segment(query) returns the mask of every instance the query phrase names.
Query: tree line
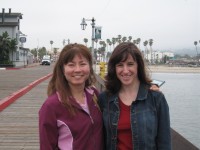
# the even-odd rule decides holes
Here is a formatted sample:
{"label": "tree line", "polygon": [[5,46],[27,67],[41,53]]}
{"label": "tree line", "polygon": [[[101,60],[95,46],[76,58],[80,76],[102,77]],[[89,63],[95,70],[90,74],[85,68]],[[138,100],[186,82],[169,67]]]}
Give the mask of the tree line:
{"label": "tree line", "polygon": [[[97,55],[105,59],[106,58],[107,60],[110,56],[116,44],[118,44],[122,42],[132,42],[136,45],[137,45],[140,50],[141,38],[132,39],[134,38],[131,36],[126,37],[126,36],[119,35],[116,37],[114,37],[110,39],[102,40],[94,39],[95,44],[96,42],[96,47],[94,49],[94,53],[97,60]],[[150,54],[152,55],[153,51],[152,47],[153,43],[153,39],[149,39],[144,41],[143,44],[145,48],[144,52],[143,50],[142,52],[144,56],[144,57],[148,62],[147,58],[147,55]],[[88,40],[89,39],[85,38],[83,40],[86,46],[87,46]],[[101,47],[97,48],[97,44],[101,45],[99,46]],[[149,43],[150,48],[146,47],[148,46]]]}

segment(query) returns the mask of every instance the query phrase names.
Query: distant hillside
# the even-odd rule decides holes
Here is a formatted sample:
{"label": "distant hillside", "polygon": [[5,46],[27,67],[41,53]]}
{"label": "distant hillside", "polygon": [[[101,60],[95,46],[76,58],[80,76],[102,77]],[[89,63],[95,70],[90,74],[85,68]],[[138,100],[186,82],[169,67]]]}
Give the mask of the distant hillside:
{"label": "distant hillside", "polygon": [[[197,55],[196,50],[195,48],[191,49],[193,48],[189,49],[180,49],[172,50],[172,52],[174,52],[176,54],[184,56],[186,54],[191,55],[189,56],[193,56]],[[200,53],[200,50],[198,50],[198,53]]]}
{"label": "distant hillside", "polygon": [[[174,49],[166,50],[164,51],[169,51],[175,53],[173,54],[177,54],[183,56],[187,54],[187,55],[192,56],[196,56],[197,53],[196,52],[195,46],[194,48],[190,48],[180,49]],[[200,48],[198,48],[198,52],[200,55]]]}

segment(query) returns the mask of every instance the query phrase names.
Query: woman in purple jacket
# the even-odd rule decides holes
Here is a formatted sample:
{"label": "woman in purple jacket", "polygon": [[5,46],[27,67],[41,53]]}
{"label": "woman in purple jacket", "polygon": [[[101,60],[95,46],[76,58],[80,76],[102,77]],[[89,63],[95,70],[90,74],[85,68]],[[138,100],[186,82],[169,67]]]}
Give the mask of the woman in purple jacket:
{"label": "woman in purple jacket", "polygon": [[64,150],[103,150],[103,143],[102,116],[100,111],[96,102],[98,94],[97,90],[92,86],[95,80],[94,73],[92,67],[92,58],[88,48],[86,46],[79,44],[70,44],[64,47],[55,65],[52,78],[51,79],[48,86],[48,97],[42,106],[39,112],[39,121],[40,143],[40,150],[53,150],[57,149]]}

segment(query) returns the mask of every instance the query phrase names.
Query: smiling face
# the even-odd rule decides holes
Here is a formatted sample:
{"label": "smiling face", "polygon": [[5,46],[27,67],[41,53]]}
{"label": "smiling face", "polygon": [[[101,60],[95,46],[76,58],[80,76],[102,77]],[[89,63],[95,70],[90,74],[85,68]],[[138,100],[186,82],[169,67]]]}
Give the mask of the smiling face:
{"label": "smiling face", "polygon": [[126,60],[120,62],[115,65],[117,78],[121,81],[122,86],[126,86],[134,84],[134,82],[138,81],[138,75],[137,71],[138,65],[137,63],[130,54],[129,54]]}
{"label": "smiling face", "polygon": [[83,86],[84,88],[85,84],[85,81],[89,78],[90,72],[90,66],[88,60],[80,54],[76,55],[75,55],[73,59],[66,64],[64,66],[64,73],[65,77],[68,82],[69,86]]}

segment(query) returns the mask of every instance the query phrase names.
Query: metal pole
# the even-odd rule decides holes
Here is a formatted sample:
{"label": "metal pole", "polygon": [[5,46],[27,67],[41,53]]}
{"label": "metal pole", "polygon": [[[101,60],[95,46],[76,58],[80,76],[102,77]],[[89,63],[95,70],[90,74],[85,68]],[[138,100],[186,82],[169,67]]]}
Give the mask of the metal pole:
{"label": "metal pole", "polygon": [[95,21],[94,17],[91,19],[87,19],[83,18],[81,24],[82,31],[83,30],[85,30],[85,28],[87,25],[85,21],[92,21],[91,25],[92,27],[92,35],[91,39],[92,41],[91,40],[92,44],[91,46],[93,47],[91,47],[92,61],[93,66],[94,68],[95,66],[94,71],[96,71],[96,65],[94,65],[96,60],[95,61],[94,53],[94,49],[95,35]]}
{"label": "metal pole", "polygon": [[91,23],[92,27],[92,62],[93,60],[92,64],[93,62],[94,72],[96,72],[96,61],[94,55],[94,48],[95,34],[95,20],[96,19],[92,18],[92,25]]}
{"label": "metal pole", "polygon": [[94,47],[95,33],[95,20],[96,19],[92,18],[92,25],[91,23],[92,27],[92,53],[93,63],[93,65],[95,61],[94,60]]}

